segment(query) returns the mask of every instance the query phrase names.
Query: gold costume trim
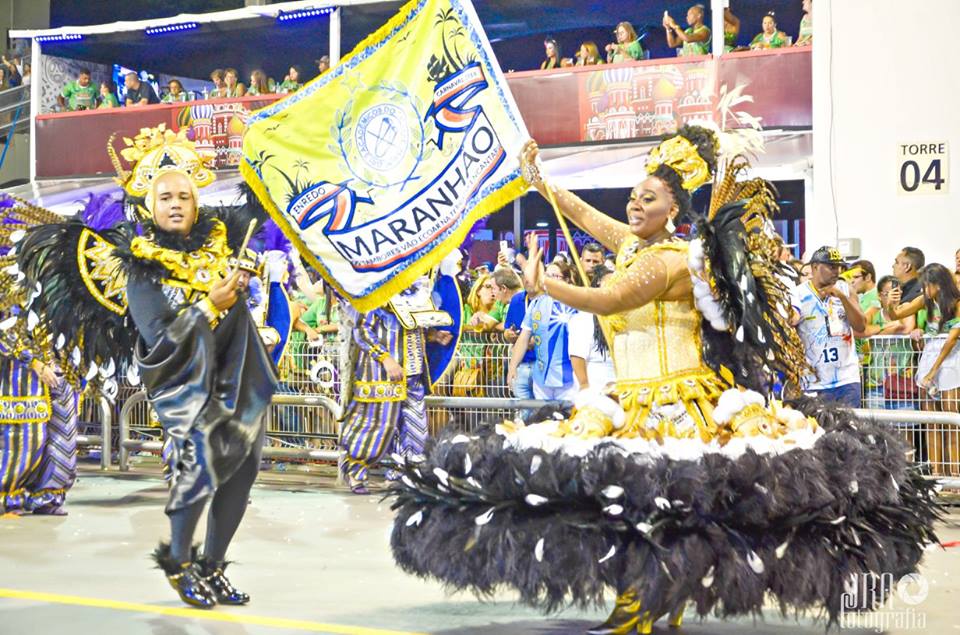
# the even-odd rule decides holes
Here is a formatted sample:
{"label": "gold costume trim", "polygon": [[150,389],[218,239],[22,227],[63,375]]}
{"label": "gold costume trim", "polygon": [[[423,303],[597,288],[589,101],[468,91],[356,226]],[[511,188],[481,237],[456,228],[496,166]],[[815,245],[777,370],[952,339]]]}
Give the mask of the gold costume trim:
{"label": "gold costume trim", "polygon": [[209,293],[215,283],[226,275],[229,267],[228,259],[233,254],[227,243],[227,228],[220,220],[213,220],[214,224],[207,241],[201,248],[188,253],[159,246],[148,236],[137,237],[131,243],[130,250],[135,257],[154,261],[165,267],[171,276],[171,283],[195,291]]}
{"label": "gold costume trim", "polygon": [[51,401],[48,388],[44,385],[42,394],[35,396],[6,396],[0,397],[0,424],[7,425],[12,425],[49,422],[52,412]]}
{"label": "gold costume trim", "polygon": [[119,259],[112,254],[115,246],[88,228],[83,228],[78,243],[77,256],[78,270],[88,291],[99,304],[111,311],[123,316],[127,310],[126,288],[127,276]]}
{"label": "gold costume trim", "polygon": [[353,391],[354,399],[359,402],[372,403],[397,402],[405,400],[407,395],[406,382],[376,381],[369,382],[363,381],[355,381]]}

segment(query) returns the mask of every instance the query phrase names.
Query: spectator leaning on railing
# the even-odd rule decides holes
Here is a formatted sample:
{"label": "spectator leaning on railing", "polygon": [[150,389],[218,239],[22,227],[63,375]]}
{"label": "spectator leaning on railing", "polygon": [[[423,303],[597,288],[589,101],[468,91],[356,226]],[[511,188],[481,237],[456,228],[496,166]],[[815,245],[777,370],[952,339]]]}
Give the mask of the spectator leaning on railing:
{"label": "spectator leaning on railing", "polygon": [[693,6],[688,10],[686,19],[689,26],[685,29],[679,26],[673,18],[666,12],[664,13],[663,24],[665,29],[668,46],[672,48],[681,48],[679,56],[705,55],[710,53],[711,39],[711,30],[704,24],[705,10],[704,5],[698,4]]}
{"label": "spectator leaning on railing", "polygon": [[278,93],[286,94],[294,92],[302,86],[301,81],[302,74],[299,66],[294,65],[289,68],[287,75],[282,83],[277,88]]}
{"label": "spectator leaning on railing", "polygon": [[99,92],[100,90],[98,109],[106,109],[119,107],[119,101],[116,92],[116,86],[114,82],[108,79],[107,81],[101,82]]}
{"label": "spectator leaning on railing", "polygon": [[540,66],[541,71],[542,70],[552,69],[561,67],[561,56],[559,44],[551,37],[547,37],[544,41],[545,57]]}
{"label": "spectator leaning on railing", "polygon": [[592,41],[588,41],[581,44],[576,57],[575,66],[585,66],[603,64],[604,61],[599,52],[597,44]]}
{"label": "spectator leaning on railing", "polygon": [[824,246],[817,250],[811,258],[812,279],[794,288],[791,293],[793,312],[792,322],[796,327],[804,347],[807,361],[814,372],[805,381],[804,391],[854,407],[859,407],[861,400],[860,369],[853,339],[855,333],[862,333],[866,325],[856,294],[839,276],[844,260],[837,249]]}
{"label": "spectator leaning on railing", "polygon": [[498,289],[493,274],[485,273],[478,277],[473,286],[465,304],[463,317],[465,325],[474,331],[491,331],[504,329],[502,324],[506,311],[506,306],[498,300]]}
{"label": "spectator leaning on railing", "polygon": [[127,90],[125,100],[126,106],[140,106],[150,104],[158,104],[160,101],[152,86],[147,82],[142,82],[136,72],[129,72],[125,77],[125,86]]}
{"label": "spectator leaning on railing", "polygon": [[176,79],[171,79],[168,84],[168,91],[161,100],[162,103],[175,103],[190,101],[190,95],[185,91],[181,82]]}
{"label": "spectator leaning on railing", "polygon": [[522,291],[522,281],[520,277],[512,268],[506,267],[499,267],[493,272],[494,293],[499,309],[494,317],[498,317],[502,312],[502,316],[499,326],[499,331],[504,329],[503,323],[506,317],[507,312],[514,296],[518,293]]}
{"label": "spectator leaning on railing", "polygon": [[794,46],[812,46],[813,38],[812,0],[803,0],[802,6],[805,13],[801,20],[799,28],[798,38]]}
{"label": "spectator leaning on railing", "polygon": [[59,105],[67,110],[74,111],[91,109],[96,107],[98,91],[98,87],[92,83],[90,70],[82,67],[78,72],[77,79],[68,83],[63,89],[57,99]]}
{"label": "spectator leaning on railing", "polygon": [[[914,409],[913,391],[909,390],[909,397],[906,389],[910,380],[906,375],[912,372],[912,361],[913,351],[909,341],[904,338],[882,339],[870,340],[870,355],[862,360],[864,368],[864,407],[876,409]],[[913,317],[897,320],[888,320],[881,307],[880,311],[866,313],[866,318],[868,323],[864,335],[868,337],[881,336],[907,336],[913,328],[914,321]],[[900,284],[893,275],[882,277],[876,286],[878,293],[878,304],[882,307],[889,297],[892,289]]]}
{"label": "spectator leaning on railing", "polygon": [[[909,302],[921,295],[923,291],[919,279],[919,273],[925,264],[925,258],[923,253],[920,249],[912,247],[904,247],[895,258],[893,269],[893,273],[899,281],[901,289],[902,302]],[[918,327],[922,329],[923,325],[918,318]]]}
{"label": "spectator leaning on railing", "polygon": [[952,402],[956,402],[958,395],[954,393],[960,386],[960,350],[955,345],[960,333],[960,293],[952,274],[945,266],[933,263],[923,268],[919,279],[924,293],[908,302],[901,303],[901,289],[896,288],[889,294],[884,309],[887,316],[892,319],[901,319],[926,309],[927,317],[923,333],[929,336],[936,336],[948,333],[948,338],[926,340],[917,371],[917,386],[934,394],[941,393]]}
{"label": "spectator leaning on railing", "polygon": [[226,68],[224,71],[224,87],[223,96],[228,98],[243,97],[246,93],[246,88],[243,83],[239,82],[239,75],[237,70],[233,68]]}
{"label": "spectator leaning on railing", "polygon": [[614,32],[617,42],[606,45],[605,49],[608,63],[617,63],[643,59],[644,55],[642,47],[637,34],[631,23],[625,21],[619,23]]}
{"label": "spectator leaning on railing", "polygon": [[224,69],[215,69],[210,73],[210,78],[214,85],[214,89],[208,93],[208,97],[212,99],[215,98],[223,98],[228,96],[227,94],[224,76]]}
{"label": "spectator leaning on railing", "polygon": [[789,37],[783,32],[778,30],[774,13],[770,12],[764,16],[762,23],[762,32],[755,36],[750,45],[751,49],[769,49],[785,47],[789,45]]}
{"label": "spectator leaning on railing", "polygon": [[250,80],[250,84],[247,95],[262,95],[273,94],[275,91],[275,84],[273,80],[269,78],[261,69],[256,69],[251,73]]}
{"label": "spectator leaning on railing", "polygon": [[[947,412],[960,412],[960,349],[956,345],[960,335],[960,292],[949,269],[937,263],[932,263],[923,269],[919,278],[924,293],[908,303],[900,304],[899,288],[893,290],[883,308],[890,318],[897,319],[918,313],[923,308],[927,313],[923,351],[917,367],[916,384],[930,396],[920,402],[924,410]],[[960,441],[955,427],[927,432],[927,456],[936,473],[944,475],[960,475]]]}
{"label": "spectator leaning on railing", "polygon": [[327,71],[330,67],[330,59],[328,55],[323,55],[314,61],[318,69],[318,75],[321,75]]}
{"label": "spectator leaning on railing", "polygon": [[737,40],[739,36],[741,23],[738,17],[734,15],[730,8],[726,7],[724,10],[724,51],[728,53],[736,49],[737,45]]}
{"label": "spectator leaning on railing", "polygon": [[[558,302],[545,293],[532,299],[527,309],[520,335],[514,345],[507,378],[509,386],[514,387],[518,378],[518,368],[532,340],[536,357],[532,371],[534,396],[538,399],[561,400],[571,400],[577,391],[568,349],[568,323],[577,311]],[[573,279],[569,268],[556,263],[552,263],[546,267],[545,276],[571,283]],[[531,234],[534,241],[531,250],[536,246],[536,236]]]}

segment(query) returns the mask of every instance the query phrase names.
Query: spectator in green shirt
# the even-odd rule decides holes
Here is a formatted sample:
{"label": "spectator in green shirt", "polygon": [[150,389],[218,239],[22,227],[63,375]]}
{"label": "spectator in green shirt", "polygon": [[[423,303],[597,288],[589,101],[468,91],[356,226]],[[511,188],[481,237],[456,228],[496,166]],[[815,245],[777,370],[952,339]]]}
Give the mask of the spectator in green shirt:
{"label": "spectator in green shirt", "polygon": [[553,37],[547,37],[544,41],[545,57],[540,66],[540,70],[545,70],[559,68],[561,65],[561,57],[560,46]]}
{"label": "spectator in green shirt", "polygon": [[223,98],[228,96],[224,76],[224,69],[215,69],[210,73],[210,78],[214,85],[214,89],[208,95],[210,99],[219,98]]}
{"label": "spectator in green shirt", "polygon": [[249,87],[246,94],[255,96],[271,94],[276,93],[276,88],[274,80],[270,79],[261,69],[255,69],[250,76]]}
{"label": "spectator in green shirt", "polygon": [[294,65],[290,67],[287,75],[282,83],[278,86],[277,91],[279,93],[292,93],[299,89],[302,85],[300,82],[301,74],[299,66]]}
{"label": "spectator in green shirt", "polygon": [[472,288],[464,308],[464,322],[468,328],[478,331],[502,330],[507,307],[496,299],[497,286],[493,276],[487,272],[479,276]]}
{"label": "spectator in green shirt", "polygon": [[672,48],[681,48],[679,56],[706,55],[710,53],[711,37],[711,30],[704,24],[705,10],[704,5],[698,4],[691,7],[687,13],[688,28],[682,29],[669,14],[665,14],[663,21],[668,45]]}
{"label": "spectator in green shirt", "polygon": [[853,263],[850,268],[842,275],[858,294],[861,308],[864,312],[868,325],[873,315],[881,310],[875,276],[875,268],[871,262],[866,260],[860,260]]}
{"label": "spectator in green shirt", "polygon": [[190,100],[190,95],[185,91],[181,82],[176,79],[171,79],[168,84],[168,92],[161,98],[161,103],[172,103],[185,102]]}
{"label": "spectator in green shirt", "polygon": [[762,32],[756,35],[749,46],[754,50],[779,48],[784,47],[789,45],[789,37],[783,32],[778,30],[774,14],[771,12],[764,16],[762,24]]}
{"label": "spectator in green shirt", "polygon": [[230,98],[241,97],[245,95],[247,91],[242,82],[239,82],[239,75],[237,70],[233,68],[226,68],[224,71],[224,84],[225,96]]}
{"label": "spectator in green shirt", "polygon": [[106,109],[119,107],[119,101],[116,92],[116,84],[112,81],[108,80],[100,83],[100,95],[98,109]]}
{"label": "spectator in green shirt", "polygon": [[[911,403],[891,398],[885,394],[884,381],[897,375],[912,378],[914,354],[910,340],[882,338],[869,341],[869,354],[861,359],[864,370],[864,407],[879,409],[911,409]],[[877,335],[884,336],[896,335],[907,336],[913,329],[916,319],[912,316],[898,320],[889,320],[882,310],[868,312],[864,310],[867,320],[866,336],[872,338]],[[885,303],[892,288],[899,284],[895,276],[883,276],[875,287],[876,295],[876,305],[868,298],[869,308]]]}
{"label": "spectator in green shirt", "polygon": [[84,110],[95,108],[99,91],[98,87],[92,84],[90,71],[86,68],[82,68],[79,72],[76,80],[69,83],[64,87],[61,93],[58,97],[58,102],[61,107],[71,111]]}
{"label": "spectator in green shirt", "polygon": [[618,42],[609,44],[605,48],[607,55],[607,61],[610,63],[616,63],[643,59],[644,53],[637,34],[631,23],[627,22],[620,22],[617,26],[614,32]]}

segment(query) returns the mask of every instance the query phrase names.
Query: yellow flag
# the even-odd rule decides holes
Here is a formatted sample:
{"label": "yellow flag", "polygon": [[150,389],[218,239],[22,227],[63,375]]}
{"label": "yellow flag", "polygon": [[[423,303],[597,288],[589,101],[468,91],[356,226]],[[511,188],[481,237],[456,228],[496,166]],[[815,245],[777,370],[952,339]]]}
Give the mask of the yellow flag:
{"label": "yellow flag", "polygon": [[241,171],[275,221],[314,267],[361,312],[383,305],[461,244],[474,222],[520,196],[527,189],[520,177],[517,156],[528,134],[480,24],[469,0],[413,0],[337,65],[289,97],[251,115],[244,139]]}

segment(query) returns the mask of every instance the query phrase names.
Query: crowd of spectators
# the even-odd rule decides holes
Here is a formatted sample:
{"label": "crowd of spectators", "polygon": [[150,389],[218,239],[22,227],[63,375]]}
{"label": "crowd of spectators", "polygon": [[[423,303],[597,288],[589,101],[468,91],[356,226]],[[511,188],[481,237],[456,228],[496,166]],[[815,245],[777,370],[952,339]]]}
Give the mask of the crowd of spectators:
{"label": "crowd of spectators", "polygon": [[[886,276],[869,260],[846,261],[838,250],[824,245],[802,262],[785,249],[780,257],[796,269],[798,282],[790,293],[793,323],[804,347],[809,369],[802,385],[774,387],[783,395],[812,394],[852,407],[960,413],[960,279],[960,249],[952,268],[927,262],[922,250],[908,246],[897,253]],[[469,255],[465,253],[459,281],[463,300],[462,329],[452,371],[436,386],[434,394],[459,397],[509,397],[569,402],[585,391],[608,391],[615,377],[607,339],[600,319],[589,313],[577,311],[545,295],[537,295],[524,288],[521,272],[527,255],[538,250],[539,233],[529,231],[527,247],[515,250],[502,246],[496,262],[469,267]],[[292,292],[292,333],[288,353],[281,365],[281,376],[289,390],[315,392],[319,383],[335,397],[342,340],[339,303],[333,290],[298,267]],[[950,473],[960,471],[960,435],[956,431],[904,429],[912,440],[918,461]],[[613,256],[595,241],[584,242],[579,255],[589,285],[600,286],[613,272]],[[561,252],[545,263],[545,275],[579,285],[582,281],[569,256]]]}
{"label": "crowd of spectators", "polygon": [[[113,81],[104,81],[98,85],[92,84],[91,73],[88,68],[80,68],[76,78],[65,85],[58,96],[58,105],[62,110],[73,111],[121,107],[133,107],[150,104],[187,102],[197,99],[221,99],[247,96],[280,95],[293,93],[303,87],[304,73],[300,66],[294,65],[289,67],[282,80],[278,82],[260,69],[254,69],[250,74],[249,83],[241,82],[238,70],[231,67],[213,70],[210,74],[210,87],[205,87],[200,91],[185,90],[182,80],[173,78],[161,89],[159,94],[151,82],[143,81],[137,72],[128,72],[124,77],[124,92],[121,98]],[[23,65],[20,56],[9,62],[4,56],[0,68],[0,89],[30,82],[30,64]],[[315,60],[320,75],[330,69],[330,61],[326,54]]]}
{"label": "crowd of spectators", "polygon": [[[614,64],[645,59],[650,53],[644,50],[642,43],[643,38],[629,21],[618,23],[613,32],[615,41],[604,45],[602,56],[596,41],[585,41],[580,43],[573,57],[564,58],[561,53],[561,45],[555,38],[549,36],[544,40],[545,58],[539,67],[543,70],[564,67],[603,64]],[[728,53],[745,50],[772,49],[793,46],[812,46],[812,0],[802,0],[804,14],[798,27],[796,39],[778,28],[775,12],[771,11],[764,15],[758,32],[746,46],[737,45],[742,22],[728,7],[724,11],[724,51]],[[675,49],[678,56],[706,55],[711,53],[712,32],[705,22],[707,16],[705,5],[695,4],[687,10],[684,25],[680,23],[665,10],[662,25],[668,46]]]}

